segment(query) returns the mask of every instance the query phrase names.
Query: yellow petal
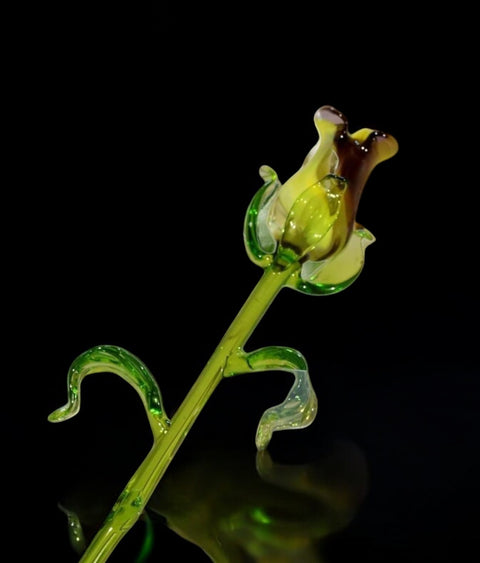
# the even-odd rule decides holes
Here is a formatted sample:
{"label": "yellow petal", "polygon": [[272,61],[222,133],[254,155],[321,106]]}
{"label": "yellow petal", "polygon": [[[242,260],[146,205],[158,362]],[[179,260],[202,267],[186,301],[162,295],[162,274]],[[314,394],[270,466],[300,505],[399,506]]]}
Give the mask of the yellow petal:
{"label": "yellow petal", "polygon": [[343,283],[359,275],[364,265],[365,250],[375,239],[371,232],[357,224],[357,229],[354,230],[343,250],[330,259],[320,263],[306,262],[302,268],[302,279],[312,284],[330,285],[335,286]]}
{"label": "yellow petal", "polygon": [[358,142],[367,152],[372,150],[375,154],[372,164],[372,167],[394,156],[398,151],[398,143],[393,136],[367,128],[362,128],[351,135],[351,138]]}
{"label": "yellow petal", "polygon": [[331,250],[333,242],[333,235],[332,228],[341,210],[346,184],[343,179],[329,174],[320,182],[316,182],[301,194],[294,203],[286,220],[284,231],[280,243],[282,249],[292,249],[299,258],[314,256],[316,260],[325,257]]}
{"label": "yellow petal", "polygon": [[352,139],[356,140],[358,143],[363,144],[371,133],[373,132],[373,130],[369,128],[363,128],[359,130],[350,135]]}
{"label": "yellow petal", "polygon": [[282,207],[284,211],[288,212],[296,200],[306,188],[319,181],[329,173],[335,173],[335,169],[338,159],[334,150],[334,140],[338,130],[338,124],[323,118],[319,112],[315,115],[314,122],[319,135],[318,141],[308,154],[302,166],[283,186],[279,194],[279,203]]}

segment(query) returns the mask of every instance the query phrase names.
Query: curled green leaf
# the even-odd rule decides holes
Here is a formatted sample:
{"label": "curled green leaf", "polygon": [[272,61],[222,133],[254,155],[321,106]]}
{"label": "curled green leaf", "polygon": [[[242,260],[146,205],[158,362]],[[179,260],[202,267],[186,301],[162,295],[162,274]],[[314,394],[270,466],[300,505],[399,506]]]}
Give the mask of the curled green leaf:
{"label": "curled green leaf", "polygon": [[284,401],[280,404],[267,409],[262,416],[257,429],[256,438],[256,446],[259,451],[266,450],[274,431],[305,428],[313,422],[317,413],[318,403],[316,395],[310,380],[307,363],[305,359],[301,353],[291,348],[278,346],[270,346],[248,353],[241,351],[226,364],[226,375],[235,375],[243,372],[278,371],[286,371],[292,373],[295,378],[294,382]]}
{"label": "curled green leaf", "polygon": [[170,422],[164,411],[160,390],[153,376],[141,360],[123,348],[111,345],[100,345],[92,348],[84,352],[73,361],[68,372],[67,379],[68,400],[66,404],[49,415],[48,420],[52,422],[61,422],[74,416],[79,412],[81,396],[80,392],[82,380],[88,375],[94,373],[111,372],[121,377],[135,389],[142,399],[154,437],[164,434],[168,430]]}

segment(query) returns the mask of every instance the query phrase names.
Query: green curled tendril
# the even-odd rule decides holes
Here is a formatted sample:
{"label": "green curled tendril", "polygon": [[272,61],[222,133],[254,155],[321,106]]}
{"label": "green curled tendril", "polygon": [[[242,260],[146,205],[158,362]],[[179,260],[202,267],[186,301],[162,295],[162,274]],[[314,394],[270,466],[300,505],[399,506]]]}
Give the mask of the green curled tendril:
{"label": "green curled tendril", "polygon": [[135,356],[126,350],[117,346],[107,345],[101,345],[89,349],[75,359],[68,372],[67,379],[68,403],[51,413],[47,419],[51,422],[61,422],[74,416],[80,411],[81,387],[82,380],[89,374],[105,372],[110,372],[120,376],[131,385],[137,391],[141,398],[154,436],[156,437],[165,433],[168,429],[170,422],[164,411],[161,394],[155,379],[145,365]]}
{"label": "green curled tendril", "polygon": [[291,348],[276,346],[270,346],[248,353],[242,351],[226,365],[228,370],[226,376],[235,375],[239,373],[269,371],[285,371],[294,374],[294,382],[284,401],[280,404],[267,409],[262,416],[257,429],[256,438],[256,444],[258,451],[266,450],[274,431],[305,428],[311,424],[316,416],[318,403],[317,398],[311,383],[306,360],[301,353]]}

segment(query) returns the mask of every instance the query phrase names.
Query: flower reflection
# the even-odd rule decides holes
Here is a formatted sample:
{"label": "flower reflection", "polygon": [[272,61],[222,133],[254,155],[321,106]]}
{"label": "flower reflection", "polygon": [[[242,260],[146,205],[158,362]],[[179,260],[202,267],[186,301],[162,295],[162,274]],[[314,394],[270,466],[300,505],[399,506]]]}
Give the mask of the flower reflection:
{"label": "flower reflection", "polygon": [[[364,455],[354,443],[336,442],[324,448],[322,455],[315,461],[299,465],[277,463],[266,450],[258,453],[256,459],[244,452],[220,450],[204,451],[193,460],[172,467],[156,490],[147,507],[147,519],[155,523],[152,535],[161,536],[164,523],[183,538],[196,545],[215,562],[282,562],[327,563],[322,554],[322,541],[330,535],[348,526],[357,512],[367,490],[367,473]],[[163,559],[160,552],[167,548],[162,541],[156,541],[156,546],[143,561],[155,561]],[[78,513],[83,519],[81,503],[77,502]],[[78,522],[75,541],[78,546]]]}

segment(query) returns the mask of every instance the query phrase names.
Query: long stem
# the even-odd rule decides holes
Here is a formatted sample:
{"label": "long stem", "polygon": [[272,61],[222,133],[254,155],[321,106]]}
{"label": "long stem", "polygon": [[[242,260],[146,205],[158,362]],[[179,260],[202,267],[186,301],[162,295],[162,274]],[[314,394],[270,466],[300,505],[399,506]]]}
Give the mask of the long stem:
{"label": "long stem", "polygon": [[222,379],[225,365],[229,356],[242,348],[274,299],[298,265],[294,264],[289,268],[278,272],[270,267],[265,272],[230,326],[208,362],[172,419],[168,432],[156,439],[150,451],[130,480],[108,516],[103,526],[94,538],[81,559],[81,563],[100,563],[106,561],[117,545],[139,518],[149,499],[199,414],[213,392]]}

